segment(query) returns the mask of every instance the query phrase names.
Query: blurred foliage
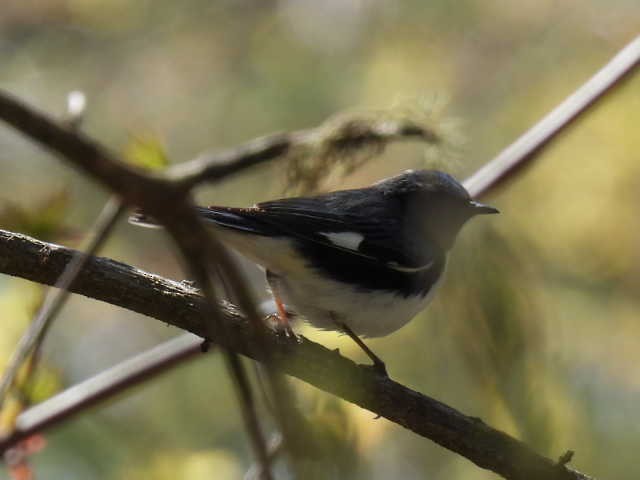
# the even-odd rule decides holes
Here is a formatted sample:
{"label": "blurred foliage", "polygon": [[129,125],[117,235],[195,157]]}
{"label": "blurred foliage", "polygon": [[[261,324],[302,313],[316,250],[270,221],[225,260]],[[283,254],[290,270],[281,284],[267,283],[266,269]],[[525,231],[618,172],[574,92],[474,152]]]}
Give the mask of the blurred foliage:
{"label": "blurred foliage", "polygon": [[229,479],[242,478],[243,471],[237,459],[230,452],[213,450],[189,452],[175,450],[177,451],[161,452],[149,459],[145,459],[143,466],[139,468],[127,468],[120,474],[120,478],[124,478],[132,480],[143,480],[151,478],[159,480],[172,480],[178,478],[198,480],[206,480],[214,478]]}
{"label": "blurred foliage", "polygon": [[65,226],[65,217],[68,212],[71,200],[69,190],[65,188],[51,193],[40,199],[32,206],[26,207],[18,201],[7,199],[0,200],[0,225],[5,229],[24,233],[45,241],[52,241],[69,235],[70,231]]}
{"label": "blurred foliage", "polygon": [[306,391],[304,397],[305,401],[301,408],[305,415],[307,424],[311,426],[309,436],[312,442],[312,452],[308,452],[301,461],[301,477],[309,480],[330,478],[338,480],[353,478],[360,466],[360,461],[358,453],[358,434],[346,408],[343,403],[334,398],[330,398],[315,391]]}
{"label": "blurred foliage", "polygon": [[[321,181],[297,187],[302,190],[361,186],[407,168],[434,166],[463,177],[500,150],[580,84],[638,32],[640,8],[636,0],[501,1],[275,0],[270,1],[146,0],[4,0],[0,17],[0,51],[3,61],[1,86],[62,118],[68,92],[86,92],[88,109],[81,128],[138,163],[152,168],[192,158],[203,149],[226,147],[269,132],[310,128],[340,112],[403,111],[406,99],[422,99],[414,108],[454,146],[455,156],[439,148],[427,154],[413,142],[373,147],[335,169],[324,162],[345,156],[305,158],[298,172]],[[472,222],[463,232],[449,262],[447,278],[430,309],[397,333],[370,343],[398,380],[516,435],[555,459],[569,447],[577,452],[572,463],[598,478],[635,479],[640,473],[636,455],[640,434],[639,390],[640,224],[640,162],[640,82],[635,77],[551,146],[535,165],[490,199],[503,214]],[[43,478],[242,478],[252,461],[229,382],[216,355],[180,368],[47,434],[48,446],[33,459],[34,471]],[[302,406],[334,461],[308,463],[309,475],[350,479],[489,479],[495,477],[424,439],[356,407],[329,398],[310,387],[294,381]],[[0,131],[0,227],[56,241],[89,226],[107,194],[3,127]],[[32,401],[50,394],[62,380],[69,385],[175,333],[153,321],[83,298],[72,298],[44,344]],[[183,278],[165,237],[157,232],[120,227],[103,254],[179,279]],[[247,205],[279,195],[288,178],[280,163],[252,170],[196,194],[203,204]],[[0,363],[5,363],[42,292],[26,282],[0,276],[0,311],[6,320],[0,340]],[[360,360],[361,353],[344,337],[303,327],[304,334]],[[264,292],[261,275],[248,268],[259,292]],[[439,117],[442,103],[455,128]],[[288,478],[287,470],[278,462],[278,478]]]}
{"label": "blurred foliage", "polygon": [[323,184],[335,184],[336,180],[353,172],[383,153],[386,147],[393,142],[412,140],[422,142],[433,147],[444,147],[450,142],[433,113],[421,107],[418,98],[404,104],[377,111],[342,112],[331,117],[316,129],[308,142],[302,144],[286,155],[286,191],[290,193],[307,194],[322,188]]}
{"label": "blurred foliage", "polygon": [[[22,232],[37,238],[53,242],[60,239],[73,240],[70,229],[65,226],[65,218],[69,209],[71,199],[68,189],[62,189],[48,194],[42,199],[38,199],[35,204],[26,207],[17,202],[6,200],[0,204],[0,224],[5,229]],[[60,373],[53,364],[39,365],[40,353],[37,348],[21,368],[10,391],[6,402],[0,410],[0,435],[8,434],[13,429],[17,416],[26,408],[55,394],[61,387]],[[8,301],[17,300],[19,312],[0,301],[0,308],[12,321],[10,327],[4,329],[4,334],[0,343],[0,371],[4,371],[10,355],[21,336],[40,308],[44,297],[44,286],[35,286],[28,289],[20,289],[16,296],[0,297]]]}
{"label": "blurred foliage", "polygon": [[164,148],[159,139],[152,135],[134,135],[127,144],[124,151],[124,158],[132,164],[147,170],[159,170],[165,167],[170,163]]}

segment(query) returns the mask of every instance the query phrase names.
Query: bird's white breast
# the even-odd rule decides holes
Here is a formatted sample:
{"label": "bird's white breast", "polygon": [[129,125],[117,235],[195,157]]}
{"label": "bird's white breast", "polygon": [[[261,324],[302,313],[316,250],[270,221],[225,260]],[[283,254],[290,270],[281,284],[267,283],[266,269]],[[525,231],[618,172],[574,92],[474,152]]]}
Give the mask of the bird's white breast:
{"label": "bird's white breast", "polygon": [[[399,329],[407,323],[429,303],[440,281],[436,282],[426,295],[405,296],[384,290],[364,290],[319,274],[298,253],[289,239],[244,234],[220,228],[219,234],[222,240],[228,243],[248,257],[280,277],[278,292],[287,306],[317,328],[329,330],[341,330],[335,321],[347,324],[357,335],[365,337],[378,337],[385,336]],[[342,236],[329,238],[334,244],[354,246],[362,241],[357,233],[349,233]]]}
{"label": "bird's white breast", "polygon": [[436,283],[425,296],[418,295],[406,297],[389,291],[379,290],[365,291],[344,283],[320,276],[308,269],[304,276],[288,276],[279,285],[279,290],[285,303],[314,327],[327,330],[340,330],[335,321],[347,324],[357,335],[364,337],[378,337],[385,336],[401,328],[407,323],[429,303],[440,281]]}

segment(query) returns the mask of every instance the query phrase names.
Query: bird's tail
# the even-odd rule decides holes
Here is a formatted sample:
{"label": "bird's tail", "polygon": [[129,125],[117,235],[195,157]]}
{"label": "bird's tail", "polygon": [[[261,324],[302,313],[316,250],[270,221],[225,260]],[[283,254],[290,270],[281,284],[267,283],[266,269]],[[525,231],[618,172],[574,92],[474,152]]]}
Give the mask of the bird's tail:
{"label": "bird's tail", "polygon": [[148,215],[141,210],[138,209],[131,214],[128,219],[129,223],[139,226],[147,228],[162,228],[160,224],[152,217]]}
{"label": "bird's tail", "polygon": [[[236,208],[230,207],[220,207],[212,206],[210,207],[196,207],[196,211],[201,218],[207,222],[210,222],[219,226],[255,234],[266,234],[264,225],[248,213],[249,209]],[[130,223],[138,226],[150,228],[162,228],[160,224],[151,216],[140,210],[136,210],[129,218]]]}

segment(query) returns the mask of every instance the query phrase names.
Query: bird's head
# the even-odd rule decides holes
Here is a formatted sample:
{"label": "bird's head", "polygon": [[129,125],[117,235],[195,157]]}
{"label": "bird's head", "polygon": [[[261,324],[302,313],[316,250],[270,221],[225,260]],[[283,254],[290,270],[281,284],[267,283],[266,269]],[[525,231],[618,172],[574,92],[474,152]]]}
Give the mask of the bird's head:
{"label": "bird's head", "polygon": [[405,227],[407,236],[416,236],[420,238],[426,238],[434,242],[445,251],[451,248],[459,231],[468,220],[477,215],[500,213],[496,208],[474,201],[464,187],[450,175],[436,170],[408,170],[399,175],[390,178],[378,183],[377,187],[381,189],[385,195],[394,197],[402,202],[405,213]]}

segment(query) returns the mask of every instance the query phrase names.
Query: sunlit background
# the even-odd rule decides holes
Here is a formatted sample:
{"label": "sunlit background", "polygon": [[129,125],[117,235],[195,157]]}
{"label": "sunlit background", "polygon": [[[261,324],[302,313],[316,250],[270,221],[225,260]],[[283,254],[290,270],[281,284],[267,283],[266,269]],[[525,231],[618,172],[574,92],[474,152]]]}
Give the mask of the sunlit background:
{"label": "sunlit background", "polygon": [[[172,163],[188,160],[204,150],[226,147],[270,132],[310,127],[345,109],[390,108],[402,102],[415,102],[455,126],[454,144],[436,160],[417,144],[396,145],[348,177],[333,179],[330,188],[364,185],[407,168],[432,165],[464,179],[582,83],[640,30],[640,6],[636,0],[409,1],[373,0],[187,1],[149,0],[3,0],[0,17],[0,86],[61,118],[69,91],[83,90],[89,103],[82,129],[121,153],[130,154],[142,142],[162,150]],[[470,223],[451,255],[446,282],[433,304],[400,332],[370,342],[395,379],[514,435],[554,459],[568,449],[575,450],[574,466],[598,478],[635,479],[639,478],[640,415],[640,78],[627,83],[552,145],[533,167],[489,199],[503,214]],[[108,479],[241,478],[251,465],[251,455],[230,383],[220,357],[214,354],[185,365],[45,434],[47,446],[30,460],[37,478]],[[332,461],[311,466],[318,478],[369,479],[492,479],[492,474],[398,426],[293,380],[302,410],[333,435],[337,453]],[[108,197],[106,192],[3,126],[0,130],[0,227],[74,246]],[[148,318],[76,296],[62,311],[46,341],[31,400],[35,402],[181,332]],[[185,278],[169,242],[161,232],[137,229],[122,221],[102,254],[172,278]],[[39,302],[41,286],[0,275],[0,367],[6,361]],[[284,194],[283,165],[255,168],[218,186],[198,190],[201,203],[247,205]],[[347,339],[301,327],[304,334],[364,363],[363,354]],[[259,293],[266,295],[256,269],[246,265]]]}

